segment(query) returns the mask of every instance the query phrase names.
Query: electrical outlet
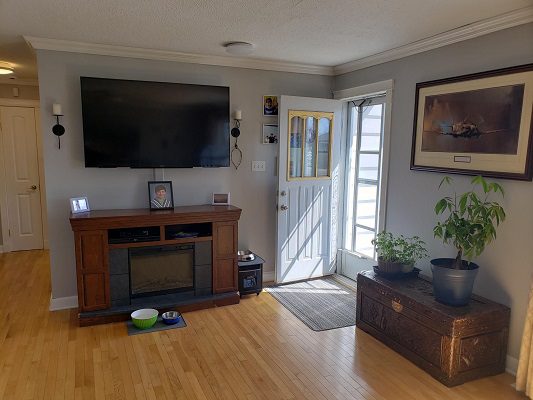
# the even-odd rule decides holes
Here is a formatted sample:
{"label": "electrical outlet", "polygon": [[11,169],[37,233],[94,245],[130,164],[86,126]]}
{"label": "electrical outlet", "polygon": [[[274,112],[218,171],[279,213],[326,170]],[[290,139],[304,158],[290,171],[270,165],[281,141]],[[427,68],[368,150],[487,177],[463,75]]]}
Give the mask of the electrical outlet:
{"label": "electrical outlet", "polygon": [[265,171],[266,169],[266,162],[264,161],[252,161],[252,171]]}

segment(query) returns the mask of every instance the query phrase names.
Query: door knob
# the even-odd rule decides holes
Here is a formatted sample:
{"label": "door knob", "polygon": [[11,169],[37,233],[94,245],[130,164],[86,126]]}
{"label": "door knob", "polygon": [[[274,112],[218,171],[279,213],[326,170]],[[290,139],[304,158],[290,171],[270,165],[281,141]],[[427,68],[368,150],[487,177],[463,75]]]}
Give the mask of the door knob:
{"label": "door knob", "polygon": [[37,190],[37,186],[35,185],[31,185],[29,189],[33,191]]}
{"label": "door knob", "polygon": [[288,208],[288,206],[286,205],[281,205],[281,207],[280,207],[282,211],[286,211]]}

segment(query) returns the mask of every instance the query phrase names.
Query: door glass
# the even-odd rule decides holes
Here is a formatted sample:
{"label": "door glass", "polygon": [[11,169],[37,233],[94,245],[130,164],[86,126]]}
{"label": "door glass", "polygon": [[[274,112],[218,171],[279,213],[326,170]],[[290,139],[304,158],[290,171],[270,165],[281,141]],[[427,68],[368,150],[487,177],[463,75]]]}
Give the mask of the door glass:
{"label": "door glass", "polygon": [[289,110],[289,149],[287,171],[288,169],[288,179],[309,178],[326,178],[330,176],[330,161],[332,137],[332,125],[333,113],[326,112],[298,111]]}
{"label": "door glass", "polygon": [[382,120],[382,112],[383,104],[377,104],[375,105],[366,107],[363,112],[362,118],[360,151],[366,152],[364,151],[379,152],[380,150],[381,142]]}
{"label": "door glass", "polygon": [[304,159],[304,177],[312,177],[316,176],[315,172],[316,160],[316,151],[317,139],[316,122],[315,118],[311,117],[307,117],[305,127],[305,136]]}
{"label": "door glass", "polygon": [[379,154],[362,154],[361,152],[359,160],[358,179],[378,180],[379,162]]}
{"label": "door glass", "polygon": [[290,130],[289,159],[289,176],[292,178],[301,177],[302,155],[302,138],[304,119],[297,116],[291,118]]}
{"label": "door glass", "polygon": [[355,250],[356,252],[374,259],[374,247],[371,242],[375,237],[375,231],[359,227],[356,227],[355,242]]}
{"label": "door glass", "polygon": [[378,189],[377,184],[372,184],[360,183],[358,186],[356,210],[356,224],[360,226],[366,227],[374,230],[376,226],[376,206]]}
{"label": "door glass", "polygon": [[318,125],[318,165],[317,176],[328,176],[329,172],[329,145],[330,139],[331,123],[328,118],[320,118]]}

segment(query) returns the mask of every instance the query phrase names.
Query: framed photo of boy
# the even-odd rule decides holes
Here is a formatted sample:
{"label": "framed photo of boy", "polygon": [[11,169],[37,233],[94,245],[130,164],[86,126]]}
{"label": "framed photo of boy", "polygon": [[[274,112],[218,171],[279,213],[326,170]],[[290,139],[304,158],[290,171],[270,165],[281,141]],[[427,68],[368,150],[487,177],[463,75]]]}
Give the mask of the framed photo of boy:
{"label": "framed photo of boy", "polygon": [[83,213],[88,212],[91,210],[90,209],[87,197],[79,197],[75,198],[71,198],[70,200],[71,210],[72,214]]}
{"label": "framed photo of boy", "polygon": [[278,114],[278,100],[277,96],[273,95],[264,95],[263,98],[263,116],[277,116]]}
{"label": "framed photo of boy", "polygon": [[173,197],[172,182],[170,181],[149,181],[148,184],[150,210],[158,210],[173,209],[174,207]]}

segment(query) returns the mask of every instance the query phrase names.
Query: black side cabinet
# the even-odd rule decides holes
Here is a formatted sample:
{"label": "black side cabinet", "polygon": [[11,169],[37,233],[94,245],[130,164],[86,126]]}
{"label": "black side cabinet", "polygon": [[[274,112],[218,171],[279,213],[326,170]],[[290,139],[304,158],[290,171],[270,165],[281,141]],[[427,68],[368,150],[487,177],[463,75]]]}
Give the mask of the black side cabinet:
{"label": "black side cabinet", "polygon": [[238,261],[238,283],[240,295],[256,293],[258,295],[262,290],[262,273],[263,265],[265,261],[259,256],[255,255],[255,259],[251,261]]}

